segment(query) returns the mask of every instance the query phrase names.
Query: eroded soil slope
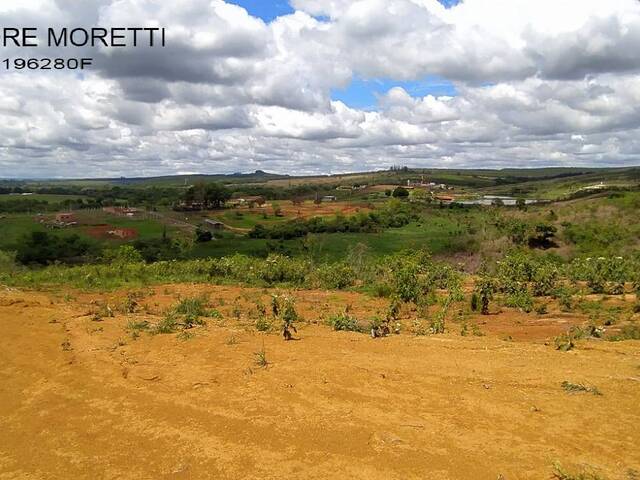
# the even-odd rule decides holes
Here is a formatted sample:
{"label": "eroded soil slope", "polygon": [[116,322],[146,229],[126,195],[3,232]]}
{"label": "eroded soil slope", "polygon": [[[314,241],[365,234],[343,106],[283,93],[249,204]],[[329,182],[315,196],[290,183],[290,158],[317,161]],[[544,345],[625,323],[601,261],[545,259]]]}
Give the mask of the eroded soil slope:
{"label": "eroded soil slope", "polygon": [[[181,285],[156,288],[144,298],[145,309],[95,320],[95,302],[116,300],[125,294],[96,295],[5,291],[0,293],[0,479],[210,479],[341,478],[370,479],[551,479],[555,461],[571,472],[592,471],[608,479],[631,479],[640,474],[640,343],[587,341],[571,352],[558,352],[542,339],[565,329],[570,319],[547,319],[542,325],[496,315],[495,321],[505,332],[485,324],[486,337],[462,337],[455,333],[422,337],[405,334],[374,340],[363,334],[333,331],[312,321],[351,302],[356,310],[383,306],[347,293],[299,292],[299,308],[307,322],[300,327],[297,341],[285,342],[276,334],[260,334],[243,322],[240,296],[267,295],[266,291]],[[126,329],[128,322],[153,318],[177,296],[205,290],[218,299],[226,318],[193,330],[194,338],[181,341],[176,334],[152,336],[144,332],[135,340]],[[563,381],[595,386],[602,394],[565,392],[560,386]],[[264,348],[268,367],[257,366],[254,354]],[[515,341],[502,340],[510,330]],[[240,320],[226,312],[234,308]]]}

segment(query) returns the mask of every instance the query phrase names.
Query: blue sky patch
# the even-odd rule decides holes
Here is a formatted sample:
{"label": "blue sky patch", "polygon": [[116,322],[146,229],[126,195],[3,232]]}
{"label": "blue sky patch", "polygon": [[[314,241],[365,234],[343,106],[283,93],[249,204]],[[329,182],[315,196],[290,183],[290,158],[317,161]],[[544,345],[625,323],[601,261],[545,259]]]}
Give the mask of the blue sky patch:
{"label": "blue sky patch", "polygon": [[391,89],[399,86],[406,90],[409,95],[413,97],[423,97],[428,95],[439,96],[456,96],[457,92],[455,86],[450,82],[437,76],[430,76],[420,81],[395,81],[388,79],[381,79],[365,80],[357,78],[352,81],[351,85],[345,89],[336,89],[332,90],[332,99],[341,101],[353,108],[369,110],[373,110],[377,108],[377,101],[378,97],[385,94]]}
{"label": "blue sky patch", "polygon": [[279,16],[290,14],[294,12],[294,9],[292,8],[287,0],[227,0],[227,3],[232,3],[240,6],[246,9],[248,13],[253,16],[262,18],[265,22],[269,22],[278,17]]}
{"label": "blue sky patch", "polygon": [[[269,22],[278,17],[279,16],[286,15],[294,12],[294,9],[292,8],[287,0],[225,0],[229,3],[232,3],[241,6],[247,10],[250,15],[262,18],[265,22]],[[449,8],[458,4],[462,0],[439,0],[445,7]],[[319,20],[327,20],[321,18]]]}

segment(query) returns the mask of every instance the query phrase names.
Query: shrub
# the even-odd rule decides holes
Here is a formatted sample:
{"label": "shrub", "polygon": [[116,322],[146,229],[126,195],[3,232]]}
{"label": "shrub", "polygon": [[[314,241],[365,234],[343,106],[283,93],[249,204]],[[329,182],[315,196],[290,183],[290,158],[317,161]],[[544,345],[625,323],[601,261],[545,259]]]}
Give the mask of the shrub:
{"label": "shrub", "polygon": [[557,480],[605,480],[600,476],[593,472],[589,472],[585,471],[576,474],[570,473],[564,469],[559,463],[555,463],[554,466],[553,478]]}
{"label": "shrub", "polygon": [[185,328],[190,328],[196,325],[204,325],[205,323],[201,317],[205,317],[209,315],[209,311],[205,308],[208,301],[207,296],[200,296],[198,297],[194,297],[182,299],[177,305],[173,307],[173,312],[177,315],[184,316],[184,324]]}
{"label": "shrub", "polygon": [[268,362],[265,349],[263,344],[262,349],[257,352],[254,353],[255,363],[256,365],[260,367],[265,368],[268,366],[269,362]]}
{"label": "shrub", "polygon": [[496,290],[496,285],[494,279],[489,276],[485,273],[478,279],[475,286],[475,290],[479,297],[481,306],[481,312],[484,316],[489,314],[489,305],[495,294]]}
{"label": "shrub", "polygon": [[139,263],[144,262],[144,259],[140,253],[140,252],[130,245],[122,245],[115,249],[108,249],[103,252],[103,262],[118,265],[124,265],[134,263]]}
{"label": "shrub", "polygon": [[559,275],[557,267],[549,263],[543,263],[538,265],[534,272],[532,280],[533,280],[532,287],[534,296],[549,296],[557,287],[557,283]]}
{"label": "shrub", "polygon": [[327,321],[328,325],[332,327],[335,331],[344,331],[363,332],[363,328],[359,323],[357,319],[349,314],[348,309],[344,309],[346,310],[341,313],[336,315],[331,316]]}
{"label": "shrub", "polygon": [[168,312],[164,318],[150,329],[150,333],[154,335],[161,334],[168,334],[176,332],[179,327],[179,320],[177,316],[174,312]]}
{"label": "shrub", "polygon": [[556,350],[564,351],[568,351],[572,350],[575,346],[575,341],[574,343],[575,338],[569,333],[565,333],[558,336],[554,339]]}
{"label": "shrub", "polygon": [[282,328],[282,332],[283,338],[287,341],[291,340],[292,338],[291,330],[297,334],[297,330],[294,323],[299,319],[298,314],[295,309],[295,304],[294,299],[286,295],[272,295],[272,310],[274,314],[274,317],[280,320]]}
{"label": "shrub", "polygon": [[271,330],[272,328],[272,324],[270,320],[266,317],[262,316],[259,316],[255,323],[255,326],[257,330],[263,332],[267,332]]}
{"label": "shrub", "polygon": [[610,341],[638,340],[640,340],[640,325],[636,324],[629,324],[631,325],[626,325],[622,328],[618,334],[609,338]]}
{"label": "shrub", "polygon": [[480,306],[480,299],[478,293],[479,292],[474,291],[471,296],[470,305],[471,309],[473,312],[477,312],[479,310]]}
{"label": "shrub", "polygon": [[355,280],[355,272],[349,265],[343,262],[323,265],[317,269],[317,273],[320,283],[323,288],[342,290],[353,285]]}
{"label": "shrub", "polygon": [[562,310],[566,312],[573,310],[573,301],[572,294],[571,290],[565,287],[560,287],[554,292],[554,296],[558,299],[559,304]]}
{"label": "shrub", "polygon": [[505,305],[512,308],[516,308],[524,312],[528,313],[532,311],[534,307],[533,298],[528,290],[524,289],[524,290],[517,291],[510,294],[505,297]]}
{"label": "shrub", "polygon": [[561,387],[568,393],[591,393],[599,396],[603,394],[599,391],[596,387],[573,383],[566,381],[561,382]]}
{"label": "shrub", "polygon": [[15,272],[18,268],[16,262],[16,252],[9,252],[0,250],[0,274],[9,274]]}
{"label": "shrub", "polygon": [[540,303],[534,306],[535,312],[539,315],[544,315],[548,313],[548,308],[546,303]]}
{"label": "shrub", "polygon": [[95,253],[98,245],[75,234],[65,236],[57,235],[47,232],[35,231],[24,237],[18,245],[16,259],[24,265],[35,264],[47,265],[55,262],[70,263],[77,262],[85,259]]}

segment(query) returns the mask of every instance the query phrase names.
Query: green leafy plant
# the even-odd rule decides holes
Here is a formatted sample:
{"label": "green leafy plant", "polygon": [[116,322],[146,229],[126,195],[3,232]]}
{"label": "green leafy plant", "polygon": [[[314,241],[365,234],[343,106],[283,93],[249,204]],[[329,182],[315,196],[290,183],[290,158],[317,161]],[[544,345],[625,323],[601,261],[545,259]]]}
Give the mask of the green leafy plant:
{"label": "green leafy plant", "polygon": [[347,307],[344,311],[336,315],[331,316],[327,321],[328,325],[332,327],[335,331],[345,331],[362,332],[363,330],[362,326],[359,324],[358,320],[349,313],[349,308]]}

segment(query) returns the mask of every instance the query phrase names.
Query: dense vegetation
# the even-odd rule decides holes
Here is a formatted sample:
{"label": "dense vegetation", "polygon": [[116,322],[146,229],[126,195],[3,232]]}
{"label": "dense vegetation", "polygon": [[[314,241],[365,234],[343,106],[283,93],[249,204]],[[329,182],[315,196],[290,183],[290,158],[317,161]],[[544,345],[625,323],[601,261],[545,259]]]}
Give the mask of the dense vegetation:
{"label": "dense vegetation", "polygon": [[387,228],[398,228],[406,225],[420,217],[409,205],[398,203],[392,203],[382,209],[368,213],[361,213],[350,217],[338,216],[329,218],[315,217],[308,219],[299,219],[267,227],[261,224],[256,225],[249,234],[250,238],[266,239],[289,239],[303,237],[311,233],[375,233]]}

